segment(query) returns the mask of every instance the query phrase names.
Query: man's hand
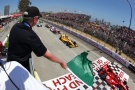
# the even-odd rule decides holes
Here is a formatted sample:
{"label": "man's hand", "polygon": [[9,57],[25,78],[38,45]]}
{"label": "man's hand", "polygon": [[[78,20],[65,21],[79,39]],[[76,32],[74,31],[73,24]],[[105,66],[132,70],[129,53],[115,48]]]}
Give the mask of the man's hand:
{"label": "man's hand", "polygon": [[52,54],[47,50],[44,55],[44,57],[50,60],[51,61],[56,62],[54,63],[59,63],[60,64],[62,68],[66,69],[67,68],[67,64],[63,61],[58,58]]}
{"label": "man's hand", "polygon": [[63,63],[60,63],[61,67],[65,69],[67,69],[67,64],[65,62],[61,62]]}

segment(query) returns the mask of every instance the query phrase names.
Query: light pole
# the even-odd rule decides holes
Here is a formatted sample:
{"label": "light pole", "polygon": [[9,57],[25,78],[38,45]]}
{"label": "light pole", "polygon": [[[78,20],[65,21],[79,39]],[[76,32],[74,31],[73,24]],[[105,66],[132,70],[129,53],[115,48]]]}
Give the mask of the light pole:
{"label": "light pole", "polygon": [[[130,30],[131,23],[132,19],[132,8],[131,4],[129,0],[127,0],[128,3],[130,7],[130,19],[129,30]],[[126,58],[127,60],[128,55]]]}
{"label": "light pole", "polygon": [[130,12],[131,10],[130,15],[131,13],[130,20],[129,29],[130,29],[132,18],[132,7],[129,0],[127,0],[128,3],[130,7]]}

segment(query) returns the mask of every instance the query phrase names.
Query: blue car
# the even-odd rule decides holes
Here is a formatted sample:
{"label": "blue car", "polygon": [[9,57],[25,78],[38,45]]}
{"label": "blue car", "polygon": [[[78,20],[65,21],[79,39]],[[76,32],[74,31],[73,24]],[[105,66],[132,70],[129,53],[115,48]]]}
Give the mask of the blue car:
{"label": "blue car", "polygon": [[38,22],[37,27],[41,27],[43,26],[39,23]]}

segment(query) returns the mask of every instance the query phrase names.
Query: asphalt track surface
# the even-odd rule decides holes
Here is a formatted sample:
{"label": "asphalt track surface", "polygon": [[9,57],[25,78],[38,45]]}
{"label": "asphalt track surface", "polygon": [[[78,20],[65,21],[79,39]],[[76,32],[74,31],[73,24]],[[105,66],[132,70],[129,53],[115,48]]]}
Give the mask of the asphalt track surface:
{"label": "asphalt track surface", "polygon": [[[70,48],[65,45],[64,43],[59,40],[60,34],[55,35],[55,34],[50,31],[51,30],[45,27],[45,23],[42,23],[42,27],[36,27],[38,26],[33,27],[34,30],[38,35],[43,43],[47,48],[48,50],[59,58],[67,63],[68,62],[74,58],[74,57],[83,52],[88,50],[90,51],[87,58],[92,61],[93,61],[97,59],[102,56],[106,58],[112,62],[115,61],[116,63],[116,60],[115,60],[103,52],[91,45],[76,37],[59,29],[62,33],[66,33],[71,39],[77,42],[78,46],[79,47],[74,48]],[[34,66],[41,80],[42,81],[46,81],[60,76],[65,74],[69,73],[68,71],[62,68],[61,67],[59,64],[52,62],[47,59],[43,57],[37,57],[33,52],[32,55],[34,63]],[[135,88],[135,74],[134,74],[126,68],[127,67],[122,66],[122,70],[126,72],[130,77],[128,83],[128,87],[129,85],[130,90],[134,90]],[[3,41],[9,33],[10,29],[15,22],[16,24],[16,21],[14,21],[9,24],[10,28],[8,30],[4,30],[4,31],[0,33],[0,40]]]}

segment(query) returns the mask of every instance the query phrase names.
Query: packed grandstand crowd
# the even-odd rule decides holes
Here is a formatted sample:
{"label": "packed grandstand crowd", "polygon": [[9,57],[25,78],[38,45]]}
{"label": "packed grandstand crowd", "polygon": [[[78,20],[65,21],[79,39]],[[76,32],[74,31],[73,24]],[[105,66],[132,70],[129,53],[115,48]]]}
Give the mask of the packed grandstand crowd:
{"label": "packed grandstand crowd", "polygon": [[91,35],[107,43],[116,48],[116,53],[121,54],[122,52],[126,54],[128,56],[135,60],[135,31],[130,28],[129,28],[125,26],[112,25],[111,27],[111,25],[100,20],[91,21],[91,16],[90,16],[83,14],[71,13],[61,12],[59,13],[45,13],[43,14],[43,18],[57,22],[64,24],[70,27],[74,28],[83,32]]}
{"label": "packed grandstand crowd", "polygon": [[[103,22],[105,21],[99,20],[91,21],[91,16],[85,15],[86,14],[69,13],[62,12],[58,13],[44,13],[43,18],[57,22],[64,24],[70,27],[74,28],[83,32],[91,35],[107,43],[116,48],[116,53],[121,54],[122,52],[126,54],[128,56],[135,60],[135,31],[130,28],[123,26],[114,26],[116,25],[111,26],[110,24]],[[6,25],[7,23],[8,22],[12,20],[8,18],[9,19],[1,19],[0,22],[0,27],[2,27]]]}

